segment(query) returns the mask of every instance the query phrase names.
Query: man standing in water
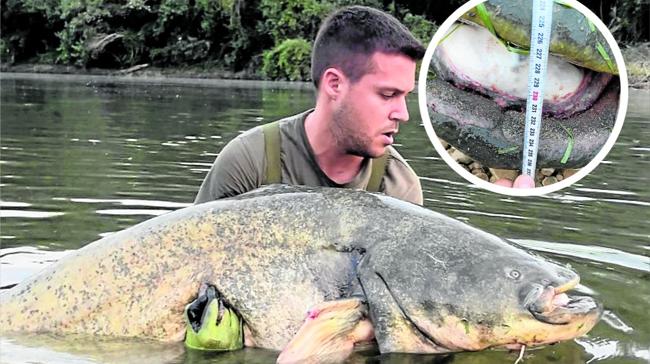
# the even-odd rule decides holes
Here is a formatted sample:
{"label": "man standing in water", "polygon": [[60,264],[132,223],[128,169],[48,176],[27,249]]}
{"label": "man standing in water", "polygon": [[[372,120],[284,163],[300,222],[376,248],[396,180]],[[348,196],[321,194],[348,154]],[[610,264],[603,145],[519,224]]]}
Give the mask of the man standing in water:
{"label": "man standing in water", "polygon": [[368,7],[354,6],[341,9],[329,16],[321,26],[313,46],[311,74],[317,92],[315,108],[268,125],[249,130],[228,143],[217,158],[198,192],[195,204],[240,194],[270,183],[355,188],[381,192],[394,197],[421,205],[423,201],[420,183],[415,173],[392,146],[400,125],[409,119],[405,96],[414,89],[416,62],[423,57],[425,49],[402,24],[390,15]]}
{"label": "man standing in water", "polygon": [[[316,88],[316,105],[312,110],[249,130],[228,143],[221,152],[204,180],[196,197],[195,204],[238,195],[270,183],[351,188],[378,191],[400,199],[421,205],[423,201],[421,186],[416,174],[392,146],[400,125],[409,119],[406,102],[407,95],[414,89],[416,62],[423,57],[425,49],[401,23],[393,17],[376,9],[359,6],[338,9],[323,22],[315,40],[312,52],[311,76]],[[213,287],[208,287],[186,310],[187,327],[186,346],[193,348],[215,350],[231,350],[240,348],[244,345],[243,324],[234,311],[225,306]],[[212,318],[223,317],[218,323]]]}

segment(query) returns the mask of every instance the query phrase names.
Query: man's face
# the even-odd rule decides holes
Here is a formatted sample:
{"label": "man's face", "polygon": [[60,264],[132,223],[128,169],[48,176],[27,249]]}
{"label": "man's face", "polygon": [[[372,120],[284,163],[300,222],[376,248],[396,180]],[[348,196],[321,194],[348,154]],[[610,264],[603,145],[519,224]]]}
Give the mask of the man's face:
{"label": "man's face", "polygon": [[375,158],[384,154],[386,147],[394,142],[394,137],[398,130],[400,122],[406,122],[409,117],[406,105],[406,95],[414,89],[416,62],[406,56],[399,54],[388,54],[376,52],[371,58],[373,65],[372,70],[356,82],[348,85],[333,113],[332,130],[339,148],[344,149],[346,153],[365,157]]}

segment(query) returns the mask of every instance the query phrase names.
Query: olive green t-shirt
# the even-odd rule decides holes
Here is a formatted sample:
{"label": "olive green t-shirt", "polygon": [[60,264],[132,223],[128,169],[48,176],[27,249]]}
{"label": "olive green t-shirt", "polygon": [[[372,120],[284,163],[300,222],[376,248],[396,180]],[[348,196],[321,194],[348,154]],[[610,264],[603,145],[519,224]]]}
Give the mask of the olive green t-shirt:
{"label": "olive green t-shirt", "polygon": [[[265,179],[266,169],[266,157],[264,135],[261,127],[256,127],[238,136],[227,144],[218,156],[203,182],[195,199],[195,203],[201,203],[244,193],[262,186]],[[371,173],[370,159],[365,159],[356,177],[349,183],[342,185],[331,180],[319,167],[307,138],[304,126],[305,119],[312,109],[303,113],[283,119],[279,121],[281,149],[282,183],[297,185],[335,187],[366,189]],[[380,191],[390,196],[421,205],[423,201],[421,186],[416,174],[392,146],[388,146],[389,155],[385,172],[380,187]]]}

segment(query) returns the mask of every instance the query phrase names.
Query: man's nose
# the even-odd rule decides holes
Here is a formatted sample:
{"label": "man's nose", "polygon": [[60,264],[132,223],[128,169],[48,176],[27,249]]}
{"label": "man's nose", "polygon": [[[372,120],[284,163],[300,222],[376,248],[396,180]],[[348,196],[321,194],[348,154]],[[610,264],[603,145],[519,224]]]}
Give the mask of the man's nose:
{"label": "man's nose", "polygon": [[389,116],[391,120],[399,122],[407,122],[409,119],[409,115],[406,101],[406,97],[401,97],[395,102],[394,108],[391,112],[390,116]]}

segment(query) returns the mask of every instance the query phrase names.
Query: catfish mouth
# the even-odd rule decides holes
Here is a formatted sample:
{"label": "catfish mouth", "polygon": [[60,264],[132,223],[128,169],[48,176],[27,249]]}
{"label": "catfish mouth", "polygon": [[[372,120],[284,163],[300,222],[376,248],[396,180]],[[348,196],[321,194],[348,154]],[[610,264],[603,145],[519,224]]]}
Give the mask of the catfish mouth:
{"label": "catfish mouth", "polygon": [[592,298],[587,296],[569,295],[566,293],[576,287],[579,282],[579,277],[557,287],[549,286],[543,288],[535,300],[527,304],[526,307],[536,320],[551,325],[567,325],[579,321],[583,321],[592,317],[595,319],[600,315],[601,309],[600,305]]}
{"label": "catfish mouth", "polygon": [[[434,68],[437,74],[458,88],[478,94],[491,99],[504,110],[524,112],[528,95],[528,55],[520,55],[507,50],[487,29],[474,25],[458,23],[455,29],[447,33],[448,38],[439,44],[432,60]],[[611,74],[593,71],[574,64],[569,60],[550,54],[548,59],[547,72],[545,79],[543,113],[561,119],[565,119],[591,108],[612,78]]]}
{"label": "catfish mouth", "polygon": [[[522,60],[522,56],[508,51],[486,30],[476,26],[462,25],[437,46],[431,62],[432,75],[427,79],[427,104],[436,135],[475,160],[491,168],[519,169],[522,164],[523,139],[527,92],[528,62]],[[544,115],[539,132],[540,140],[537,162],[538,168],[581,168],[596,156],[608,139],[614,126],[619,103],[620,81],[617,76],[608,73],[594,71],[572,64],[570,60],[549,55],[549,59],[542,111]]]}

